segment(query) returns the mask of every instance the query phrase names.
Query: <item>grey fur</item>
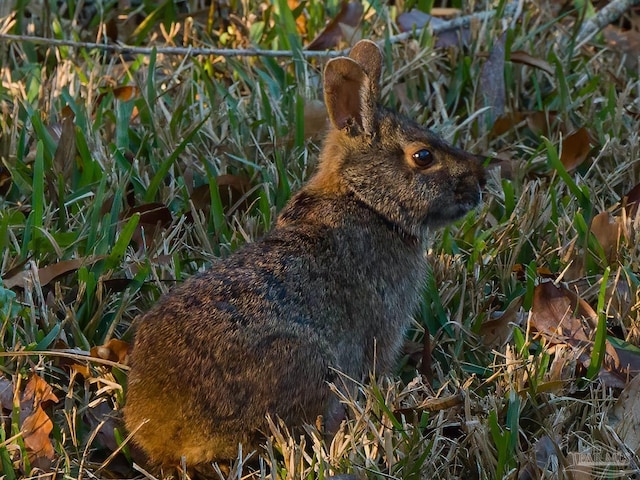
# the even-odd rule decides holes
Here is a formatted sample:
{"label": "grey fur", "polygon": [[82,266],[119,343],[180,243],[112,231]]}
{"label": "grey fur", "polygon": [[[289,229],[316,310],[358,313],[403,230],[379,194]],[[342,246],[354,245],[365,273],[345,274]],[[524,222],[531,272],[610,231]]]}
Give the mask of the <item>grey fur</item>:
{"label": "grey fur", "polygon": [[[364,41],[355,46],[351,58],[342,57],[329,61],[325,70],[325,98],[332,126],[323,147],[318,173],[288,202],[272,232],[169,292],[140,320],[131,360],[125,421],[135,440],[156,464],[176,465],[184,455],[189,466],[236,457],[238,442],[247,450],[257,446],[266,427],[265,414],[277,415],[292,427],[314,422],[322,414],[330,425],[340,421],[340,409],[327,384],[336,380],[336,370],[362,382],[373,368],[380,374],[393,370],[410,318],[418,305],[426,267],[424,253],[427,230],[451,222],[478,204],[484,171],[474,156],[446,144],[440,138],[408,119],[377,105],[382,55],[373,42]],[[415,163],[413,154],[424,149],[431,151],[432,164],[422,167]]]}

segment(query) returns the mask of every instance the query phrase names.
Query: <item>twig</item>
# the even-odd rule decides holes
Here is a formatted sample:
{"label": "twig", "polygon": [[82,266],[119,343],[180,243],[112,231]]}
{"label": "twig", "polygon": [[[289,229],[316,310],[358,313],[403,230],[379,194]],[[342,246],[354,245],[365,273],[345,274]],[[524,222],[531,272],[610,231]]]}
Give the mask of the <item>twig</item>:
{"label": "twig", "polygon": [[580,47],[586,43],[594,36],[608,25],[615,21],[633,6],[640,4],[640,0],[614,0],[600,10],[591,18],[584,23],[581,28],[576,39],[576,49]]}
{"label": "twig", "polygon": [[[62,39],[55,39],[35,36],[0,33],[0,42],[26,42],[34,44],[49,45],[55,47],[65,47],[93,49],[120,54],[134,54],[147,55],[156,54],[190,56],[206,56],[210,55],[228,57],[294,57],[294,52],[285,50],[237,49],[229,49],[194,47],[141,47],[122,44],[85,42]],[[391,43],[396,43],[404,41],[410,38],[419,36],[427,28],[431,28],[432,33],[436,34],[449,30],[467,26],[474,21],[486,21],[496,15],[496,10],[490,10],[452,19],[432,27],[428,26],[391,36],[387,41]],[[344,55],[346,51],[317,51],[303,50],[299,53],[306,58],[326,58]],[[515,13],[518,2],[511,2],[505,9],[504,13],[507,18]]]}

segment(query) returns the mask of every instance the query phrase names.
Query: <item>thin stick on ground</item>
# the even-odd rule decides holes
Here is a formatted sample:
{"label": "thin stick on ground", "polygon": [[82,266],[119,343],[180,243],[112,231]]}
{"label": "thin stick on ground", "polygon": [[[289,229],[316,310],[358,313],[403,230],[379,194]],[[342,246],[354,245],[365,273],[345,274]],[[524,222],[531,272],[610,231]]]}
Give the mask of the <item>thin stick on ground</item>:
{"label": "thin stick on ground", "polygon": [[[27,35],[19,35],[4,33],[0,33],[0,43],[21,42],[27,42],[38,45],[48,45],[54,47],[67,47],[93,49],[125,55],[150,55],[155,54],[193,56],[252,57],[273,57],[288,58],[297,55],[291,50],[267,50],[250,48],[242,49],[226,49],[203,47],[141,47],[122,44],[83,42],[64,39],[57,39]],[[384,42],[398,43],[421,35],[425,29],[430,28],[433,34],[467,26],[475,21],[487,21],[496,15],[496,10],[488,10],[452,19],[436,26],[427,26],[410,31],[391,36]],[[334,50],[320,51],[302,50],[299,54],[306,58],[330,58],[347,54],[349,50]],[[504,12],[505,17],[511,17],[514,13],[519,2],[515,1],[506,6]]]}

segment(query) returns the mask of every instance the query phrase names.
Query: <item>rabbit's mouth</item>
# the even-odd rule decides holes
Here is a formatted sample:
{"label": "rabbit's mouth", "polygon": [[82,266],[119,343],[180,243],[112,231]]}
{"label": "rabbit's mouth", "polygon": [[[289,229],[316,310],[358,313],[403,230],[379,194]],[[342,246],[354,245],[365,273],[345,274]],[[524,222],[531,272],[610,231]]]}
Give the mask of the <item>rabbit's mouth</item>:
{"label": "rabbit's mouth", "polygon": [[482,190],[479,183],[474,191],[455,192],[453,200],[442,204],[445,206],[430,211],[427,216],[425,223],[432,228],[439,228],[461,218],[480,204],[482,197]]}

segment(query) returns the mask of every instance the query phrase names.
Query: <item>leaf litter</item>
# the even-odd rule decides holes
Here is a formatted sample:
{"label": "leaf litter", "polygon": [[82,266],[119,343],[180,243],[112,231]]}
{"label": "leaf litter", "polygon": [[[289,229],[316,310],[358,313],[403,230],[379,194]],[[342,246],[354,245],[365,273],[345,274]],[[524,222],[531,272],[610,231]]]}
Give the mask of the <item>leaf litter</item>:
{"label": "leaf litter", "polygon": [[[383,379],[362,390],[367,393],[357,397],[343,399],[352,413],[350,421],[329,445],[323,444],[319,437],[314,437],[313,450],[327,467],[339,471],[340,453],[345,454],[355,444],[362,449],[354,453],[358,457],[349,468],[360,469],[361,473],[377,469],[382,476],[395,475],[401,479],[416,466],[410,463],[417,453],[426,455],[417,470],[435,477],[437,471],[450,473],[450,478],[455,478],[480,467],[490,473],[496,462],[496,447],[487,429],[486,419],[489,412],[497,412],[502,421],[506,421],[507,406],[505,393],[514,385],[525,385],[527,389],[519,392],[522,399],[522,415],[527,417],[526,422],[522,422],[520,436],[522,450],[512,452],[514,457],[520,455],[534,457],[538,475],[547,475],[551,472],[558,472],[558,466],[553,464],[554,460],[572,459],[571,454],[580,451],[573,433],[589,428],[585,422],[571,419],[587,418],[605,411],[607,407],[597,410],[597,406],[604,403],[596,386],[581,390],[579,399],[572,402],[570,396],[576,394],[579,377],[587,365],[589,348],[593,348],[596,312],[589,306],[593,299],[585,293],[584,298],[568,288],[554,286],[555,291],[545,282],[535,286],[529,324],[544,340],[533,341],[531,350],[517,350],[511,343],[520,341],[522,320],[526,313],[522,306],[522,296],[510,295],[527,281],[526,275],[521,275],[512,268],[520,262],[536,261],[538,275],[543,276],[544,263],[556,254],[553,248],[563,252],[572,249],[566,256],[567,261],[575,260],[576,256],[589,255],[573,238],[576,234],[571,223],[571,210],[562,211],[562,207],[571,204],[574,199],[567,195],[553,207],[561,210],[554,220],[553,228],[557,229],[557,237],[547,238],[550,229],[548,224],[532,222],[537,229],[524,228],[533,216],[537,220],[544,217],[551,208],[545,207],[545,202],[535,198],[528,202],[525,194],[538,195],[547,187],[556,195],[563,195],[563,189],[557,183],[549,186],[548,179],[538,176],[533,180],[542,186],[539,190],[515,187],[515,195],[523,194],[522,198],[515,197],[513,210],[509,211],[509,199],[506,191],[489,198],[483,214],[495,220],[493,224],[482,225],[489,233],[481,239],[487,246],[486,250],[473,240],[480,234],[469,228],[471,220],[467,219],[454,229],[455,237],[447,237],[456,256],[469,249],[476,256],[477,263],[457,267],[454,261],[451,272],[443,273],[437,284],[440,288],[440,295],[429,306],[437,310],[435,303],[440,300],[444,319],[448,321],[447,328],[454,324],[457,338],[453,339],[442,333],[443,329],[433,329],[434,378],[441,388],[436,391],[426,383],[392,384]],[[512,136],[518,130],[528,129],[527,135],[542,135],[565,139],[560,148],[563,166],[573,174],[577,170],[584,174],[586,169],[581,167],[589,158],[590,150],[599,148],[596,140],[602,140],[595,128],[585,127],[575,128],[575,125],[590,125],[594,112],[584,113],[584,108],[579,105],[580,97],[574,98],[576,109],[571,115],[572,124],[566,112],[551,108],[538,111],[539,103],[523,101],[529,95],[534,98],[534,92],[530,89],[514,100],[515,113],[506,113],[494,122],[493,138],[503,136],[508,140],[505,152],[513,158],[525,158],[524,174],[531,176],[531,165],[541,159],[528,153],[541,148],[542,142],[519,141],[511,142]],[[587,233],[591,233],[602,247],[608,262],[625,261],[629,269],[629,282],[616,281],[612,286],[610,296],[624,289],[631,305],[637,304],[637,290],[632,273],[638,271],[636,258],[629,253],[627,242],[620,238],[632,234],[626,217],[632,217],[636,199],[630,187],[639,182],[632,169],[628,169],[628,182],[621,182],[619,178],[610,175],[601,181],[607,188],[587,177],[599,213],[592,218],[587,215]],[[406,90],[416,81],[431,91],[421,101],[420,107],[434,116],[428,118],[439,127],[449,128],[456,115],[467,116],[464,110],[446,111],[455,100],[456,80],[449,77],[444,79],[452,85],[449,92],[442,78],[443,72],[456,71],[456,64],[441,66],[445,53],[417,72],[404,71]],[[159,203],[140,204],[141,191],[127,205],[142,218],[148,214],[148,229],[157,228],[158,239],[169,233],[173,227],[171,218],[176,211],[166,192],[177,191],[174,178],[167,177],[165,195]],[[611,331],[607,343],[607,357],[601,375],[612,373],[617,383],[608,384],[606,379],[604,385],[620,387],[638,370],[632,349],[616,340]],[[308,451],[280,430],[278,424],[273,422],[275,449],[286,453],[288,475],[293,477],[297,474],[309,476],[313,470]],[[539,57],[516,50],[505,56],[515,63],[526,66],[532,77],[543,86],[546,77],[555,87],[556,66],[545,60],[544,46],[541,41]],[[116,381],[110,378],[106,381],[108,373],[96,373],[92,367],[82,372],[95,380],[99,377],[106,379],[100,386],[101,393],[107,391],[108,401],[92,402],[94,420],[87,420],[90,429],[95,430],[117,407]],[[64,129],[70,133],[72,122],[63,119],[59,126],[63,132],[59,137],[57,169],[75,168],[76,150],[71,144],[71,134],[67,133],[63,142]],[[337,20],[322,40],[341,46],[348,44],[347,38],[352,34],[358,35],[364,21],[359,18],[355,25]],[[305,137],[320,136],[327,122],[321,107],[305,101]],[[475,46],[474,30],[466,27],[453,32],[451,36],[439,35],[437,40],[440,47],[451,48]],[[100,358],[120,362],[126,361],[127,345],[108,344],[93,348],[91,353]],[[60,280],[55,288],[64,288],[76,281],[75,272],[84,266],[72,263],[51,269],[63,273],[51,277],[48,283]],[[631,381],[627,386],[627,394],[620,397],[617,413],[629,419],[634,408],[630,399],[637,396]],[[119,101],[129,101],[147,94],[130,87],[110,87],[115,99]],[[496,352],[494,365],[486,363],[484,358],[474,361],[475,356],[481,347],[470,331],[477,332],[483,336],[486,349]],[[232,180],[226,187],[229,199],[222,202],[231,207],[238,202],[248,190],[237,187],[241,181]],[[615,206],[608,209],[601,208],[611,196],[609,190],[617,192],[629,191],[627,203],[623,202],[624,211]],[[415,12],[405,18],[402,11],[397,20],[401,30],[407,31],[417,26],[420,15]],[[463,142],[474,142],[473,129],[454,127],[450,134]],[[617,431],[623,442],[632,446],[637,438],[637,426],[625,433],[622,429]],[[0,400],[3,405],[8,396],[8,405],[13,406],[13,384],[7,380],[4,391],[0,390]],[[230,169],[225,171],[226,161],[213,154],[209,157],[223,175],[237,175]],[[115,429],[110,428],[109,438],[100,438],[95,444],[106,444],[112,451],[117,443]],[[162,277],[168,273],[160,271],[157,278],[148,282],[145,287],[162,289],[163,281],[174,279]],[[515,231],[520,230],[522,235],[513,234],[509,237],[509,227],[500,221],[502,210],[512,219]],[[234,129],[227,128],[225,132],[230,138],[224,146],[227,150],[234,141],[241,145],[249,136],[234,138]],[[141,164],[141,160],[131,156],[130,167],[140,168],[141,179],[150,173],[148,167]],[[95,296],[90,302],[118,304],[122,297]],[[410,418],[428,414],[434,414],[428,417],[428,427],[415,427]],[[551,355],[549,370],[537,363],[540,350]],[[255,220],[240,216],[241,225],[253,234],[260,229],[251,230]],[[67,260],[52,261],[48,259],[42,262],[41,280],[47,277],[45,268]],[[565,268],[565,263],[549,261],[553,268],[545,274],[553,278],[558,267]],[[230,98],[241,81],[235,79],[226,84]],[[127,310],[127,318],[132,318],[139,307],[131,307],[122,302],[122,309]],[[472,312],[473,324],[480,318],[479,330],[471,328],[467,316],[467,309]],[[159,55],[158,72],[173,66]],[[174,124],[169,125],[170,118],[159,115],[158,125],[174,128]],[[487,45],[479,43],[477,58],[486,58]],[[478,78],[479,64],[471,57],[471,72]],[[396,49],[399,57],[392,60],[400,66],[405,60],[402,49]],[[203,189],[201,208],[205,208],[211,192]],[[584,284],[598,277],[591,272],[589,279],[584,272],[579,279]],[[253,158],[239,147],[234,153],[240,158]],[[561,439],[540,432],[550,431],[564,432]],[[71,316],[67,323],[75,328],[73,334],[82,334]],[[279,461],[275,454],[268,458],[275,470]],[[534,4],[531,19],[537,22],[538,6]],[[507,238],[507,247],[499,251],[500,238]],[[158,241],[158,250],[149,256],[157,258],[164,245]],[[465,60],[456,53],[447,52],[463,65]],[[21,300],[29,301],[30,290],[25,290],[25,296],[19,291]],[[486,75],[498,75],[498,68],[488,68]],[[259,131],[261,119],[257,119],[251,127]],[[261,137],[261,148],[269,143],[269,137]],[[299,31],[310,28],[308,22],[304,25],[296,24]],[[501,99],[498,94],[489,104],[498,105]],[[452,117],[437,120],[438,111]],[[212,69],[213,75],[224,76],[223,70]],[[543,377],[541,383],[535,384],[537,371]],[[201,266],[192,267],[193,259],[189,258],[184,264],[196,269]],[[413,444],[406,438],[414,434],[418,440]],[[189,159],[195,166],[200,159],[195,155]],[[280,107],[279,101],[273,101],[271,107],[276,110]],[[307,117],[312,126],[310,135],[306,129]],[[140,128],[142,119],[137,117],[135,128]],[[631,324],[623,326],[633,331],[633,309]],[[406,95],[406,105],[416,100]],[[206,249],[204,242],[193,249]],[[4,181],[3,185],[14,184],[13,179]],[[162,38],[170,37],[170,30],[165,31]],[[537,436],[536,440],[527,441],[529,435]],[[224,19],[230,15],[220,12],[220,18]],[[530,36],[520,44],[529,45]],[[417,51],[415,44],[411,43],[411,52]],[[95,153],[98,157],[105,154],[98,149]],[[492,301],[487,300],[487,291],[491,292]],[[606,59],[598,58],[603,64],[607,68]],[[61,297],[56,293],[55,300],[61,303]],[[194,14],[195,22],[203,16]],[[447,99],[439,105],[435,101],[440,99]],[[37,313],[39,305],[34,305],[33,311]],[[257,63],[257,68],[264,68],[264,64]],[[460,289],[464,290],[464,299],[460,295]],[[400,18],[409,21],[402,25]],[[491,375],[476,378],[472,375]],[[530,88],[523,81],[523,89]],[[472,275],[474,282],[466,282]],[[252,74],[242,71],[248,78]],[[112,314],[112,310],[106,310],[108,316]],[[17,265],[12,258],[9,264]],[[500,363],[503,353],[505,363]],[[216,34],[210,28],[208,34]],[[159,95],[153,101],[161,101]],[[629,156],[620,155],[627,161]],[[115,80],[115,85],[124,83]],[[156,209],[158,213],[147,213]],[[522,28],[533,26],[523,24]],[[476,373],[468,376],[470,370]],[[541,26],[537,33],[544,31]],[[448,12],[449,16],[458,12]],[[38,435],[44,437],[43,430]],[[628,243],[633,244],[632,236]],[[211,128],[206,134],[214,132]],[[239,208],[241,214],[247,213]],[[266,219],[268,213],[262,212]],[[575,17],[567,15],[573,21]],[[241,125],[235,129],[241,131]],[[623,336],[616,330],[616,335]],[[606,168],[599,164],[598,168]]]}

